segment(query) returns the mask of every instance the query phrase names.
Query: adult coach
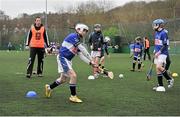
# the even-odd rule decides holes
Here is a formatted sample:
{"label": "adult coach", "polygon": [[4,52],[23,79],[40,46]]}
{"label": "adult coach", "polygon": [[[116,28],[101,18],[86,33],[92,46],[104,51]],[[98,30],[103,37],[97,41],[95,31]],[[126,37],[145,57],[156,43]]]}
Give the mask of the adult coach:
{"label": "adult coach", "polygon": [[144,37],[144,60],[146,60],[146,53],[148,55],[148,59],[151,60],[150,51],[149,53],[150,46],[150,42],[148,38],[149,37]]}
{"label": "adult coach", "polygon": [[45,43],[47,47],[49,47],[49,43],[47,34],[45,28],[41,22],[41,18],[40,17],[36,17],[35,20],[34,24],[31,27],[28,33],[26,42],[26,46],[29,46],[30,48],[30,54],[28,63],[27,68],[27,72],[26,76],[27,78],[31,78],[33,67],[33,66],[35,59],[37,53],[38,58],[37,75],[40,77],[42,77],[43,69],[43,62],[45,50]]}

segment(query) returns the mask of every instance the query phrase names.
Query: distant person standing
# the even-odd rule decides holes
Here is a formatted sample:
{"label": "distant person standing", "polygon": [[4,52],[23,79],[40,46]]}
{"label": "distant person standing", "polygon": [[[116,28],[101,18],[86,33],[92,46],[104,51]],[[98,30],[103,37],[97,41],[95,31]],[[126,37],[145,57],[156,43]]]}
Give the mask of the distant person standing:
{"label": "distant person standing", "polygon": [[151,60],[150,51],[149,53],[150,46],[150,42],[148,38],[146,37],[144,37],[144,60],[146,60],[146,53],[148,55],[148,59]]}
{"label": "distant person standing", "polygon": [[43,62],[45,50],[45,43],[47,47],[49,47],[49,43],[47,33],[44,26],[43,25],[42,23],[41,25],[41,19],[40,17],[36,17],[35,20],[34,24],[31,27],[28,33],[26,42],[26,46],[29,46],[30,48],[30,52],[29,61],[27,67],[27,72],[26,77],[29,78],[30,78],[32,74],[33,66],[35,59],[37,53],[38,58],[37,75],[40,77],[42,77],[43,69]]}
{"label": "distant person standing", "polygon": [[12,45],[10,41],[8,44],[8,50],[11,51],[12,49]]}
{"label": "distant person standing", "polygon": [[141,37],[139,36],[135,38],[135,41],[133,49],[133,55],[134,53],[132,68],[133,69],[129,70],[134,72],[135,70],[136,63],[138,63],[138,70],[140,73],[141,69],[142,61],[141,60],[142,56],[142,52],[143,46],[141,42]]}
{"label": "distant person standing", "polygon": [[[93,59],[93,61],[97,66],[99,63],[99,62],[101,55],[101,50],[103,47],[104,42],[104,38],[101,30],[101,24],[94,24],[94,30],[91,34],[90,32],[89,39],[89,43],[91,50],[91,55]],[[93,68],[93,74],[95,78],[98,78],[99,74],[98,72],[98,68]]]}

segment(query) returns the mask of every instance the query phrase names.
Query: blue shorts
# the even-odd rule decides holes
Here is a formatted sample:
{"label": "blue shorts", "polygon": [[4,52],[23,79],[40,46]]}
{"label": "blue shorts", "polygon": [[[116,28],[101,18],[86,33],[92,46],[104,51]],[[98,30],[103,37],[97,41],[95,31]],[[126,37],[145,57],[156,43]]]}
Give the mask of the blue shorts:
{"label": "blue shorts", "polygon": [[57,56],[58,69],[58,73],[66,73],[70,70],[72,69],[72,62],[65,58],[66,57],[62,57],[58,55]]}

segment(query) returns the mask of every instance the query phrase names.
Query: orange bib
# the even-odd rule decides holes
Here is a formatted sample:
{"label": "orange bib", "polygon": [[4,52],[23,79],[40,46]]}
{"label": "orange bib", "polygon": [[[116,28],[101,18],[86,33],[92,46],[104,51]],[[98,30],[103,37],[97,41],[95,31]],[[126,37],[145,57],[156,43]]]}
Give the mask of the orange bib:
{"label": "orange bib", "polygon": [[31,29],[32,35],[31,42],[30,43],[30,47],[44,48],[44,38],[43,34],[45,29],[44,29],[43,25],[40,29],[41,30],[36,30],[34,26],[33,25]]}
{"label": "orange bib", "polygon": [[149,40],[145,40],[146,47],[145,45],[146,49],[150,47],[150,43]]}

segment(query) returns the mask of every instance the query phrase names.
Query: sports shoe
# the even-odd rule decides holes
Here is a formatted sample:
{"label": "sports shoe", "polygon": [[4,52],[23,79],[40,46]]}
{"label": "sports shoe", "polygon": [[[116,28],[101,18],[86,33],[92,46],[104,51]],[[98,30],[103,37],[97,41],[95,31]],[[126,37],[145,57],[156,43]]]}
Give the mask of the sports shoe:
{"label": "sports shoe", "polygon": [[74,96],[71,95],[69,98],[70,101],[76,103],[82,103],[82,100],[77,97],[76,95]]}
{"label": "sports shoe", "polygon": [[157,86],[153,87],[153,90],[156,91],[156,90],[159,85],[158,83]]}
{"label": "sports shoe", "polygon": [[51,90],[49,85],[47,83],[45,86],[45,97],[49,98],[50,96],[51,98],[51,94],[52,90]]}
{"label": "sports shoe", "polygon": [[172,88],[174,83],[174,79],[173,78],[170,80],[168,80],[168,88]]}
{"label": "sports shoe", "polygon": [[37,74],[38,77],[43,77],[43,75],[41,74]]}
{"label": "sports shoe", "polygon": [[156,89],[157,92],[165,92],[165,90],[164,86],[158,86]]}
{"label": "sports shoe", "polygon": [[156,91],[157,87],[156,85],[154,88],[153,86],[153,90]]}
{"label": "sports shoe", "polygon": [[136,70],[132,69],[130,71],[134,72]]}
{"label": "sports shoe", "polygon": [[31,78],[31,74],[26,74],[27,79],[28,78]]}

